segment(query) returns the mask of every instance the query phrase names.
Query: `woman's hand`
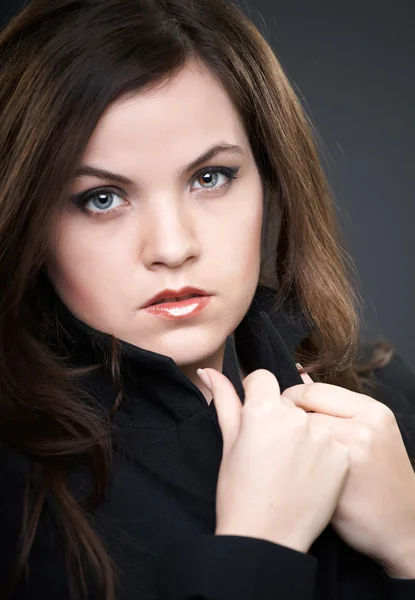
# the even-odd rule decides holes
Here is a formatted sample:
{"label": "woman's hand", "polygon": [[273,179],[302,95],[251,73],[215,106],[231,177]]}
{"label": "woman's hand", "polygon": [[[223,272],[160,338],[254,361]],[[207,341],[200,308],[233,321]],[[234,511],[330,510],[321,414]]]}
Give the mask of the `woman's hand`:
{"label": "woman's hand", "polygon": [[348,447],[350,454],[350,467],[347,479],[331,521],[333,527],[346,543],[359,552],[369,556],[380,563],[393,576],[415,578],[415,474],[406,451],[394,414],[386,405],[366,395],[353,392],[335,385],[313,382],[308,375],[301,375],[305,383],[286,389],[281,396],[292,401],[296,406],[308,411],[311,422],[328,428],[335,439]]}
{"label": "woman's hand", "polygon": [[[306,412],[281,396],[278,381],[270,371],[261,369],[249,374],[243,381],[246,402],[242,404],[232,384],[227,377],[218,371],[207,367],[204,372],[198,371],[199,375],[212,392],[223,437],[223,452],[218,479],[216,505],[216,535],[239,535],[266,539],[304,553],[328,524],[337,505],[340,492],[346,478],[349,461],[347,448],[333,439],[327,428],[311,424]],[[211,381],[204,381],[207,374]]]}

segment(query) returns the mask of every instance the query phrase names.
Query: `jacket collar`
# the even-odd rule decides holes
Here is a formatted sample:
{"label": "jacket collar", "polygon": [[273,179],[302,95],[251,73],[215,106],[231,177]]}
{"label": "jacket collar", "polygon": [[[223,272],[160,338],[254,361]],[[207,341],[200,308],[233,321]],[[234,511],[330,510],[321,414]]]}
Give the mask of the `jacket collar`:
{"label": "jacket collar", "polygon": [[[244,391],[239,371],[238,359],[248,373],[261,368],[271,371],[277,379],[282,393],[286,388],[303,382],[295,366],[294,350],[307,336],[312,328],[312,323],[301,310],[294,296],[290,296],[279,311],[275,310],[274,291],[264,286],[258,285],[252,302],[244,318],[236,329],[234,335],[227,336],[222,370],[234,386],[242,402],[244,402]],[[171,357],[144,349],[123,340],[119,340],[122,348],[121,367],[125,398],[115,416],[116,421],[142,428],[158,429],[177,425],[208,407],[206,400],[200,391],[183,373]],[[73,315],[54,292],[53,304],[61,327],[58,343],[68,354],[70,367],[82,367],[101,363],[109,351],[109,335],[91,327]],[[84,386],[105,408],[110,409],[116,400],[109,372],[99,371],[83,379]]]}

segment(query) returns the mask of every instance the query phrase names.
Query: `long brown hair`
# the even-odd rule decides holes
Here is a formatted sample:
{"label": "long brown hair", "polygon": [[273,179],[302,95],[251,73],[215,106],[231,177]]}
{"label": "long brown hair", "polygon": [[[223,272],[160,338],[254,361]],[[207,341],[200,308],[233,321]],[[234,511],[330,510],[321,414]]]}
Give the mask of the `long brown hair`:
{"label": "long brown hair", "polygon": [[[111,415],[100,418],[82,390],[80,371],[70,370],[58,348],[50,343],[59,326],[45,301],[47,283],[45,267],[49,251],[49,233],[60,208],[69,200],[69,183],[92,133],[105,109],[115,100],[166,82],[190,60],[198,60],[208,67],[226,89],[246,129],[255,159],[265,185],[261,283],[275,287],[275,311],[280,309],[286,297],[294,291],[314,324],[311,334],[297,350],[296,357],[316,379],[362,392],[362,375],[391,358],[391,348],[381,343],[382,357],[363,367],[357,365],[361,332],[361,302],[355,268],[342,239],[333,209],[333,198],[317,155],[318,137],[271,48],[254,25],[234,3],[217,0],[32,0],[0,33],[0,383],[0,438],[3,444],[29,459],[32,468],[25,491],[21,551],[12,585],[23,575],[45,505],[52,502],[65,546],[70,589],[74,599],[87,594],[86,564],[93,570],[107,600],[115,598],[115,567],[87,514],[100,503],[110,482],[112,447]],[[81,455],[88,459],[94,488],[89,498],[79,501],[75,499],[68,480],[72,461]],[[116,400],[114,411],[123,398],[117,339],[110,337],[109,351],[102,354],[102,366],[113,380]],[[276,226],[276,206],[281,214],[280,228]]]}

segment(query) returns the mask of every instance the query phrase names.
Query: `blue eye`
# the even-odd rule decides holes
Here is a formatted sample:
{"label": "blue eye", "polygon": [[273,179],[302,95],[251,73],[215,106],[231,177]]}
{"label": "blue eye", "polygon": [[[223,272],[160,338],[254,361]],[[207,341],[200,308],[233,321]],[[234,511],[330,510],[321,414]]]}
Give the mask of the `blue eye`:
{"label": "blue eye", "polygon": [[[118,212],[124,208],[122,204],[115,208],[108,208],[108,202],[112,207],[111,197],[122,197],[122,193],[115,188],[107,187],[99,187],[85,192],[72,198],[72,202],[83,212],[93,217],[99,217]],[[213,182],[209,181],[203,181],[208,185],[205,187],[195,188],[201,190],[206,190],[201,193],[214,193],[229,187],[232,183],[232,181],[238,178],[237,174],[240,167],[233,168],[225,167],[208,167],[195,174],[194,181],[209,175],[208,179],[213,177]],[[218,174],[224,175],[227,179],[222,185],[217,186]],[[87,203],[91,201],[95,207],[100,210],[96,211],[86,208]],[[209,186],[210,182],[214,184]]]}
{"label": "blue eye", "polygon": [[[216,182],[218,178],[217,175],[219,173],[227,177],[228,181],[224,184],[217,187],[221,188],[225,186],[230,185],[231,181],[237,178],[237,173],[240,168],[232,168],[219,167],[217,168],[206,168],[201,171],[197,174],[195,178],[196,180],[201,178],[207,176],[211,177],[213,173],[214,182]],[[212,186],[205,189],[213,189],[215,190],[219,188]],[[203,183],[211,183],[206,181]],[[203,189],[203,187],[199,189]]]}
{"label": "blue eye", "polygon": [[[100,216],[100,214],[105,214],[116,210],[113,205],[113,198],[121,195],[109,188],[96,188],[98,189],[92,190],[79,198],[77,204],[83,211],[93,215],[91,216]],[[95,208],[104,209],[97,212],[85,208],[86,204],[91,201]]]}

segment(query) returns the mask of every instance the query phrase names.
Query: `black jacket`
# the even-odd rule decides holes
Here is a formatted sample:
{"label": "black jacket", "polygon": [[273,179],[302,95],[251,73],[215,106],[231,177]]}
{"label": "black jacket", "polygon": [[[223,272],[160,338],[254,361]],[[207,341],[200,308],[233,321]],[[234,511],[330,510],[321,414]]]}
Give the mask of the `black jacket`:
{"label": "black jacket", "polygon": [[[108,496],[102,506],[90,517],[119,568],[121,588],[116,600],[415,600],[415,581],[389,578],[377,563],[350,549],[328,525],[306,554],[265,540],[238,536],[215,536],[215,495],[222,448],[222,438],[213,401],[209,405],[200,391],[185,377],[171,358],[122,342],[125,353],[122,364],[126,401],[114,416],[119,434],[115,459],[115,468]],[[272,298],[265,288],[258,287],[249,311],[235,333],[227,338],[223,372],[231,380],[243,403],[244,393],[239,374],[237,355],[247,373],[262,367],[268,369],[277,377],[282,390],[302,382],[293,359],[293,350],[310,330],[292,299],[278,315],[270,310]],[[52,509],[44,511],[30,560],[28,581],[20,585],[15,600],[66,600],[68,592],[60,538],[55,526]],[[4,580],[16,557],[16,546],[21,524],[21,509],[26,463],[4,447],[1,454],[0,547],[0,579]],[[390,406],[396,415],[408,452],[415,457],[415,375],[396,354],[391,364],[376,372],[379,383],[376,398]],[[72,364],[80,366],[96,363],[94,336],[101,335],[77,319],[57,300],[58,311],[71,338],[65,337],[65,345],[72,353]],[[109,378],[101,374],[88,378],[88,387],[104,409],[111,407],[115,399]],[[74,473],[73,487],[81,496],[86,490],[86,477],[82,471]]]}

